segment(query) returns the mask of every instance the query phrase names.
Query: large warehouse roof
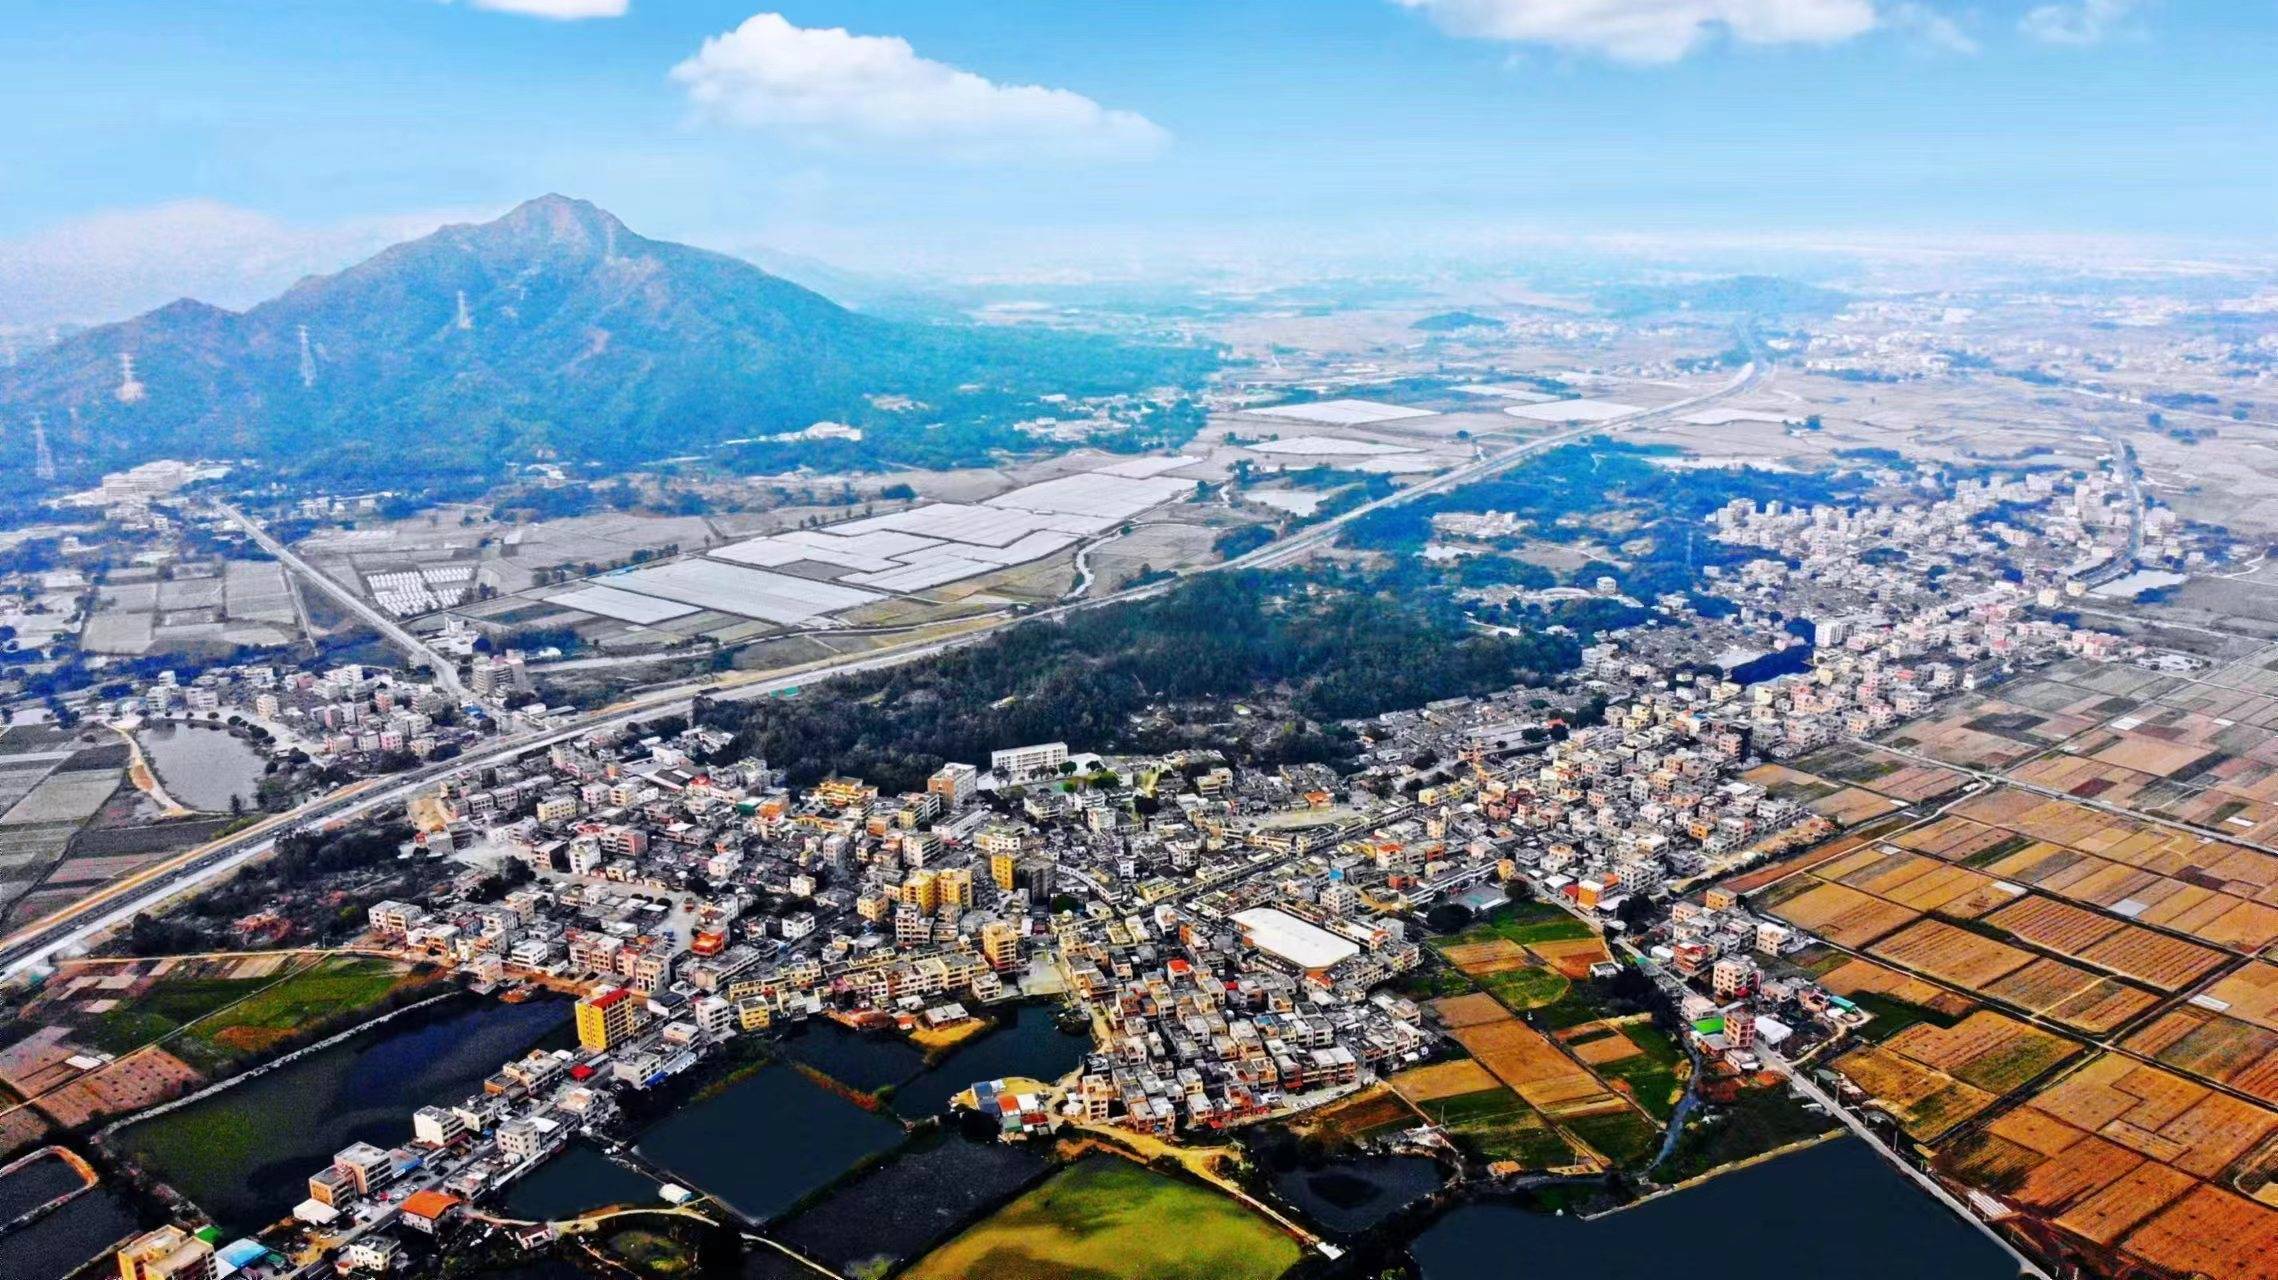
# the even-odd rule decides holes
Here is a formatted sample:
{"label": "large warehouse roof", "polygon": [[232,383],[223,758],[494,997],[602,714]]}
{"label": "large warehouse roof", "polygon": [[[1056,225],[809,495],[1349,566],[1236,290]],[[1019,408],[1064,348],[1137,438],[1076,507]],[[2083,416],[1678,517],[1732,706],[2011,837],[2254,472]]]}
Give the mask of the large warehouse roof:
{"label": "large warehouse roof", "polygon": [[1358,954],[1359,946],[1277,908],[1261,907],[1243,911],[1233,916],[1234,921],[1258,949],[1309,970],[1328,969]]}

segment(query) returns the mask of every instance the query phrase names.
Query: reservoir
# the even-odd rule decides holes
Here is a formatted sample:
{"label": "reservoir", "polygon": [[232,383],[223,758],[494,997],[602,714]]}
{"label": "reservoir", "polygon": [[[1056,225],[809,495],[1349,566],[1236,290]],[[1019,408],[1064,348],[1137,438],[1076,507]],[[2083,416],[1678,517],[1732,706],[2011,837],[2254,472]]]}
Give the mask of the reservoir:
{"label": "reservoir", "polygon": [[1703,1258],[1741,1247],[1749,1258],[1773,1261],[1783,1275],[1844,1277],[1848,1280],[2014,1280],[2019,1271],[2011,1258],[1980,1232],[1929,1198],[1859,1140],[1846,1136],[1590,1222],[1493,1203],[1470,1204],[1447,1213],[1415,1240],[1410,1249],[1426,1280],[1505,1280],[1513,1275],[1589,1276],[1603,1280],[1657,1280],[1699,1270]]}
{"label": "reservoir", "polygon": [[118,1131],[111,1145],[197,1203],[231,1235],[246,1234],[286,1216],[307,1195],[306,1180],[342,1148],[361,1140],[388,1147],[409,1141],[411,1113],[422,1105],[452,1103],[478,1091],[485,1078],[532,1047],[568,1045],[569,1007],[566,1001],[538,1000],[516,1005],[465,995],[416,1010],[199,1102]]}
{"label": "reservoir", "polygon": [[220,727],[175,723],[152,723],[138,730],[134,736],[166,791],[181,805],[204,811],[228,813],[233,795],[249,810],[255,808],[258,784],[264,773],[265,761],[252,746]]}
{"label": "reservoir", "polygon": [[79,1195],[61,1208],[20,1229],[0,1236],[0,1275],[12,1280],[62,1280],[137,1231],[137,1223],[128,1206],[109,1189],[97,1188]]}
{"label": "reservoir", "polygon": [[993,1015],[1007,1023],[958,1048],[936,1066],[923,1071],[897,1088],[892,1109],[906,1118],[916,1119],[946,1110],[951,1097],[978,1082],[1019,1075],[1051,1083],[1075,1069],[1093,1046],[1088,1032],[1063,1030],[1049,1007],[1030,1005],[1005,1009]]}
{"label": "reservoir", "polygon": [[504,1216],[537,1221],[560,1221],[606,1205],[661,1206],[660,1185],[615,1163],[587,1141],[577,1141],[509,1186],[499,1210]]}
{"label": "reservoir", "polygon": [[787,1065],[763,1066],[712,1097],[688,1105],[657,1122],[641,1135],[636,1148],[642,1157],[694,1188],[711,1194],[745,1217],[758,1221],[774,1217],[862,1160],[895,1146],[905,1135],[900,1124],[885,1115],[869,1112],[813,1083]]}

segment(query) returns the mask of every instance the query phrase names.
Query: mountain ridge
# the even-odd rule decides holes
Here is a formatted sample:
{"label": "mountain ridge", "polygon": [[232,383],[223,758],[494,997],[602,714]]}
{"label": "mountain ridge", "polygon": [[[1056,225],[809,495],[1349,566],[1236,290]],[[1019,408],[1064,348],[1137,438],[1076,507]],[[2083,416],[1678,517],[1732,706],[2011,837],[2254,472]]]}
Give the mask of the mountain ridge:
{"label": "mountain ridge", "polygon": [[[59,461],[76,474],[161,457],[241,457],[332,478],[495,474],[504,462],[552,457],[614,465],[697,451],[730,439],[793,430],[823,419],[909,426],[874,407],[874,398],[902,395],[991,422],[1049,390],[1081,395],[1136,390],[1193,377],[1211,361],[1200,349],[1143,347],[1083,335],[903,322],[868,317],[732,256],[642,236],[591,202],[547,194],[488,222],[449,225],[236,312],[188,299],[77,334],[0,374],[0,415],[13,424],[40,412]],[[28,463],[29,431],[0,431],[0,462]]]}

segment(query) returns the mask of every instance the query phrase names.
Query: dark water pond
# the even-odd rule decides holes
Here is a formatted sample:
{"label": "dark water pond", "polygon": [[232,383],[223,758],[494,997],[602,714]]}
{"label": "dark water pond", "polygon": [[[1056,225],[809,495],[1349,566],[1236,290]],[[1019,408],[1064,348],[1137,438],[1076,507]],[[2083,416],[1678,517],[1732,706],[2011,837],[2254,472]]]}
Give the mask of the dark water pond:
{"label": "dark water pond", "polygon": [[112,1141],[121,1151],[189,1197],[231,1235],[248,1234],[287,1215],[306,1195],[306,1179],[342,1148],[361,1140],[388,1147],[409,1141],[411,1113],[422,1105],[453,1103],[478,1090],[486,1077],[534,1046],[568,1044],[570,1007],[566,1001],[537,1001],[516,1005],[464,995],[405,1015],[188,1107],[124,1128]]}
{"label": "dark water pond", "polygon": [[252,746],[219,727],[156,722],[137,731],[135,737],[168,793],[184,806],[214,812],[228,812],[233,795],[250,808],[256,800],[258,784],[265,770],[265,761]]}
{"label": "dark water pond", "polygon": [[1873,1280],[2014,1280],[2019,1270],[2004,1251],[1920,1191],[1859,1140],[1844,1138],[1717,1178],[1705,1184],[1592,1222],[1496,1204],[1467,1205],[1440,1218],[1413,1243],[1412,1252],[1426,1280],[1505,1280],[1514,1276],[1590,1277],[1594,1280],[1659,1280],[1700,1271],[1704,1260],[1735,1241],[1744,1241],[1747,1258],[1763,1260],[1783,1275]]}

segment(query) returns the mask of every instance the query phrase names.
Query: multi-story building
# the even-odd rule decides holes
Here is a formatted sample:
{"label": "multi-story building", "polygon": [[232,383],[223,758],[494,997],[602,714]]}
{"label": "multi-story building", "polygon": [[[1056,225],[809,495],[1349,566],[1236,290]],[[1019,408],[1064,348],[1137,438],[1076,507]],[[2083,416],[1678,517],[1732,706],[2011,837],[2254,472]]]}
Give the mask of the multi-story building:
{"label": "multi-story building", "polygon": [[168,1225],[139,1236],[120,1249],[117,1258],[121,1280],[216,1280],[218,1270],[214,1250],[210,1244],[177,1226]]}
{"label": "multi-story building", "polygon": [[580,1044],[589,1050],[604,1051],[624,1043],[638,1032],[641,1004],[630,991],[620,988],[612,988],[576,1002],[575,1015]]}

